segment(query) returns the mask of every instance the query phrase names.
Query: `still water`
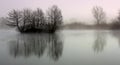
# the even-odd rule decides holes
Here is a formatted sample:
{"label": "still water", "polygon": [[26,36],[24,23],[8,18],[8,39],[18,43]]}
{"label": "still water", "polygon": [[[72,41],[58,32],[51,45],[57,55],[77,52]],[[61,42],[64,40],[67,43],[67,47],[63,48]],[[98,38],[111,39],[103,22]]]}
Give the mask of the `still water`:
{"label": "still water", "polygon": [[102,30],[65,30],[58,32],[57,32],[54,34],[41,33],[41,34],[36,33],[26,34],[21,34],[15,31],[11,30],[0,30],[0,65],[120,65],[120,31]]}

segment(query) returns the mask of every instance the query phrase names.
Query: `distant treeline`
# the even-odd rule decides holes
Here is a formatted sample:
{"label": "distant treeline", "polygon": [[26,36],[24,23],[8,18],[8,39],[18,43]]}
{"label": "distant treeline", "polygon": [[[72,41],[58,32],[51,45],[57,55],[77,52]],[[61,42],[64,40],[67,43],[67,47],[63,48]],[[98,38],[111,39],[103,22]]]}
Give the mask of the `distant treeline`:
{"label": "distant treeline", "polygon": [[[103,8],[99,6],[95,6],[94,8],[93,6],[92,12],[94,19],[94,23],[96,24],[90,25],[80,22],[79,23],[75,22],[68,24],[64,25],[64,28],[67,29],[113,29],[111,30],[116,29],[120,29],[120,10],[117,17],[113,20],[112,21],[112,22],[109,21],[108,23],[107,20],[106,14],[103,9]],[[88,22],[89,22],[89,21],[88,20]]]}
{"label": "distant treeline", "polygon": [[7,18],[8,22],[14,24],[14,26],[16,26],[19,31],[23,33],[24,32],[48,32],[53,33],[60,28],[61,25],[63,20],[61,10],[55,5],[52,6],[52,7],[48,9],[46,15],[44,13],[42,10],[43,9],[38,8],[35,10],[34,11],[30,9],[23,9],[22,11],[18,10],[13,10],[10,12],[9,13]]}

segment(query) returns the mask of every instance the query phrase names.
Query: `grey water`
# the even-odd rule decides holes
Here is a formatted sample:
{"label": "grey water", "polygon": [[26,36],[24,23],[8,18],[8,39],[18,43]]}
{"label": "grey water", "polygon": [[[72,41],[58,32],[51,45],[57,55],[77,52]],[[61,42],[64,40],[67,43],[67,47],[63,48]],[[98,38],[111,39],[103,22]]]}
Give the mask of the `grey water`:
{"label": "grey water", "polygon": [[40,34],[36,33],[22,34],[17,32],[13,30],[0,30],[0,65],[120,65],[120,31],[118,30],[113,30],[115,31],[109,30],[64,30],[54,33],[56,34],[38,33]]}

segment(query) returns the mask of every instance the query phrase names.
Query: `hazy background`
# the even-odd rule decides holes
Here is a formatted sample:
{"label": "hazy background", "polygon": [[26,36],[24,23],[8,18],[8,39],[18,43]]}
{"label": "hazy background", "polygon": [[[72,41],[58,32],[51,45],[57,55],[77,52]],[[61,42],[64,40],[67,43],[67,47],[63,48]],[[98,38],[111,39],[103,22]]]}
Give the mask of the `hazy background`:
{"label": "hazy background", "polygon": [[86,22],[89,23],[93,22],[94,18],[93,18],[91,10],[92,10],[93,6],[97,6],[95,5],[99,6],[103,7],[103,8],[107,15],[108,20],[109,20],[113,19],[116,15],[117,17],[118,10],[120,9],[119,5],[120,7],[120,0],[0,0],[0,17],[7,16],[7,14],[10,10],[15,9],[32,8],[30,9],[42,8],[45,13],[48,8],[49,7],[55,4],[55,5],[59,5],[58,6],[62,11],[65,23],[68,23],[75,20],[76,21]]}

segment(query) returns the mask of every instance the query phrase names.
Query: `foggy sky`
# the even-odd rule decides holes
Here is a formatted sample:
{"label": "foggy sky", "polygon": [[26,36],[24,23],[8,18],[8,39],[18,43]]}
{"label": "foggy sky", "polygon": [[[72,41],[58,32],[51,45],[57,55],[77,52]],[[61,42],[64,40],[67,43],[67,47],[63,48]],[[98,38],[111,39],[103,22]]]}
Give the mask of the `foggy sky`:
{"label": "foggy sky", "polygon": [[45,13],[48,8],[49,7],[53,5],[58,5],[58,7],[62,10],[63,16],[65,21],[72,20],[84,21],[88,23],[89,23],[95,19],[93,18],[91,10],[92,10],[93,6],[99,6],[103,7],[103,8],[107,15],[108,19],[112,19],[116,16],[117,16],[118,11],[120,8],[120,0],[0,0],[0,14],[1,18],[3,16],[7,16],[7,14],[10,10],[14,9],[18,9],[20,10],[24,8],[30,8],[34,10],[34,9],[39,8],[43,9],[43,10]]}

